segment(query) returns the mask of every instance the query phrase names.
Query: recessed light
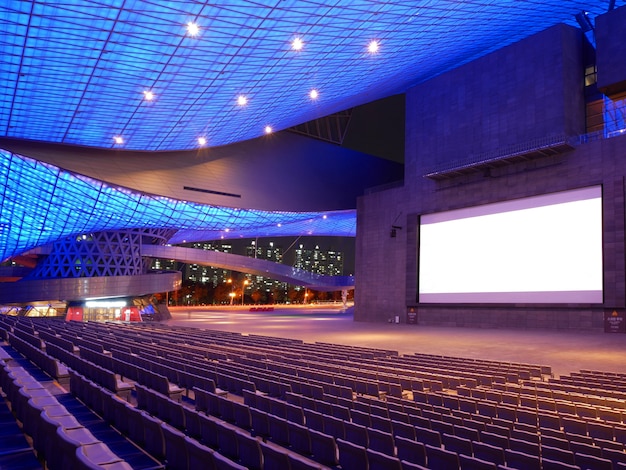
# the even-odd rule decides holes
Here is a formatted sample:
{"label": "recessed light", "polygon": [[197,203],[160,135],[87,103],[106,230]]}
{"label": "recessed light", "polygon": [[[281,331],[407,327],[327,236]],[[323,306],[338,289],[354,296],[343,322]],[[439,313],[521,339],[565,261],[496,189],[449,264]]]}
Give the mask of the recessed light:
{"label": "recessed light", "polygon": [[206,145],[207,143],[207,141],[205,137],[199,137],[197,140],[199,145],[202,146]]}
{"label": "recessed light", "polygon": [[375,40],[373,40],[369,43],[368,48],[368,52],[371,53],[375,53],[379,51],[379,42]]}
{"label": "recessed light", "polygon": [[272,127],[268,125],[266,127],[265,125],[264,132],[267,134],[271,134],[273,131]]}
{"label": "recessed light", "polygon": [[246,96],[242,95],[239,95],[237,99],[237,104],[240,106],[244,106],[246,105],[248,101]]}
{"label": "recessed light", "polygon": [[148,90],[144,90],[144,96],[145,100],[150,101],[154,99],[154,94],[152,91]]}
{"label": "recessed light", "polygon": [[310,98],[314,100],[318,98],[319,97],[319,93],[316,89],[312,89],[309,94]]}
{"label": "recessed light", "polygon": [[302,40],[298,37],[292,41],[292,48],[297,51],[301,50],[303,48],[303,44]]}
{"label": "recessed light", "polygon": [[199,26],[194,22],[191,22],[187,23],[187,32],[189,36],[196,37],[199,33]]}
{"label": "recessed light", "polygon": [[123,144],[124,142],[124,140],[122,136],[115,136],[114,138],[114,142],[117,144]]}

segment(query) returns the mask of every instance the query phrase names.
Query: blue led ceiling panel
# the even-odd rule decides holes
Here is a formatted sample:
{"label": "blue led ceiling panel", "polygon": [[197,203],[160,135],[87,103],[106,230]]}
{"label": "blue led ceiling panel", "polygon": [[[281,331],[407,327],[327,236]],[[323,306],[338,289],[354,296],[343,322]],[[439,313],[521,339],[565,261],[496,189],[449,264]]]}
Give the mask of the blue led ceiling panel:
{"label": "blue led ceiling panel", "polygon": [[[200,136],[212,147],[261,136],[266,126],[280,130],[395,93],[560,22],[576,25],[574,15],[585,9],[592,18],[607,11],[609,1],[545,0],[541,1],[485,0],[401,0],[378,2],[367,0],[284,0],[209,2],[142,0],[63,0],[5,0],[0,7],[0,136],[109,148],[117,146],[133,150],[179,150],[196,148]],[[199,29],[194,37],[187,30],[188,23],[196,23]],[[371,40],[379,43],[378,52],[367,51]],[[298,37],[303,43],[301,50],[294,50],[292,43]],[[245,107],[236,103],[240,94],[248,98]],[[151,102],[145,99],[144,91],[155,93]],[[320,93],[315,101],[309,97],[313,88]],[[120,136],[124,142],[116,145],[114,137]]]}
{"label": "blue led ceiling panel", "polygon": [[111,186],[96,180],[68,172],[50,165],[0,149],[0,261],[64,237],[86,233],[133,228],[174,228],[182,231],[173,242],[239,237],[305,235],[331,235],[354,236],[356,231],[356,211],[318,212],[276,212],[239,209],[205,205],[134,192],[124,188]]}

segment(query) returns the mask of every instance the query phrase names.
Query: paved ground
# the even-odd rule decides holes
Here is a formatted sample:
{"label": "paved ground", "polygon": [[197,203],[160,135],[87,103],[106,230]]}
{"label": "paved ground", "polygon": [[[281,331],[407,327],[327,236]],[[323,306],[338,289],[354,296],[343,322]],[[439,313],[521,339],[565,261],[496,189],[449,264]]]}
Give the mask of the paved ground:
{"label": "paved ground", "polygon": [[248,308],[230,306],[221,308],[183,307],[173,308],[170,324],[191,326],[226,331],[301,339],[307,342],[327,342],[397,350],[400,354],[423,353],[551,365],[556,376],[584,369],[593,369],[626,373],[626,335],[597,333],[514,330],[437,327],[403,324],[354,322],[352,315],[343,313],[339,307],[278,307],[272,312],[250,312]]}

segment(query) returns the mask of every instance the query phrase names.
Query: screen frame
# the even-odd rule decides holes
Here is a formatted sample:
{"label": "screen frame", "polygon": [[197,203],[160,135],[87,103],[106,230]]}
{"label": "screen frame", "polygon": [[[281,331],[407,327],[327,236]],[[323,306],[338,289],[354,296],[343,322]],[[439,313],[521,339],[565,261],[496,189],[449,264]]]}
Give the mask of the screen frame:
{"label": "screen frame", "polygon": [[[469,205],[440,210],[436,210],[415,215],[417,242],[415,247],[416,259],[416,277],[415,306],[426,308],[449,307],[453,308],[461,306],[493,308],[504,307],[547,308],[561,308],[566,307],[570,308],[601,307],[605,304],[606,288],[605,284],[606,274],[605,244],[604,203],[604,189],[601,183],[587,186],[571,188],[553,192],[534,194],[517,198],[500,200],[483,204]],[[467,210],[485,214],[501,213],[501,210],[493,210],[494,207],[505,207],[510,204],[510,208],[517,204],[536,199],[555,197],[554,202],[546,204],[532,205],[528,207],[541,207],[559,203],[559,198],[562,197],[570,201],[567,195],[579,191],[595,191],[599,191],[600,205],[600,217],[601,269],[600,275],[601,290],[599,302],[579,301],[573,299],[560,301],[530,301],[526,300],[520,301],[516,300],[494,301],[473,301],[469,300],[457,301],[420,301],[420,292],[422,236],[422,217],[441,216],[441,220],[445,220],[453,213]],[[572,200],[594,199],[587,197]]]}

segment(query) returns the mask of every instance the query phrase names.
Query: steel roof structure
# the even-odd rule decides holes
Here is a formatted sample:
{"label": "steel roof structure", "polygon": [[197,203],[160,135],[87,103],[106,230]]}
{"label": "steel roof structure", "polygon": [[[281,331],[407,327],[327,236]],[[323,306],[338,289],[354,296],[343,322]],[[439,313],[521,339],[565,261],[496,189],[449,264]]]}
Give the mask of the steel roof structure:
{"label": "steel roof structure", "polygon": [[96,147],[152,151],[193,149],[202,146],[220,146],[253,138],[391,95],[560,22],[576,25],[575,15],[587,10],[592,20],[616,2],[607,0],[386,0],[233,0],[213,2],[193,0],[7,0],[0,7],[0,136]]}

